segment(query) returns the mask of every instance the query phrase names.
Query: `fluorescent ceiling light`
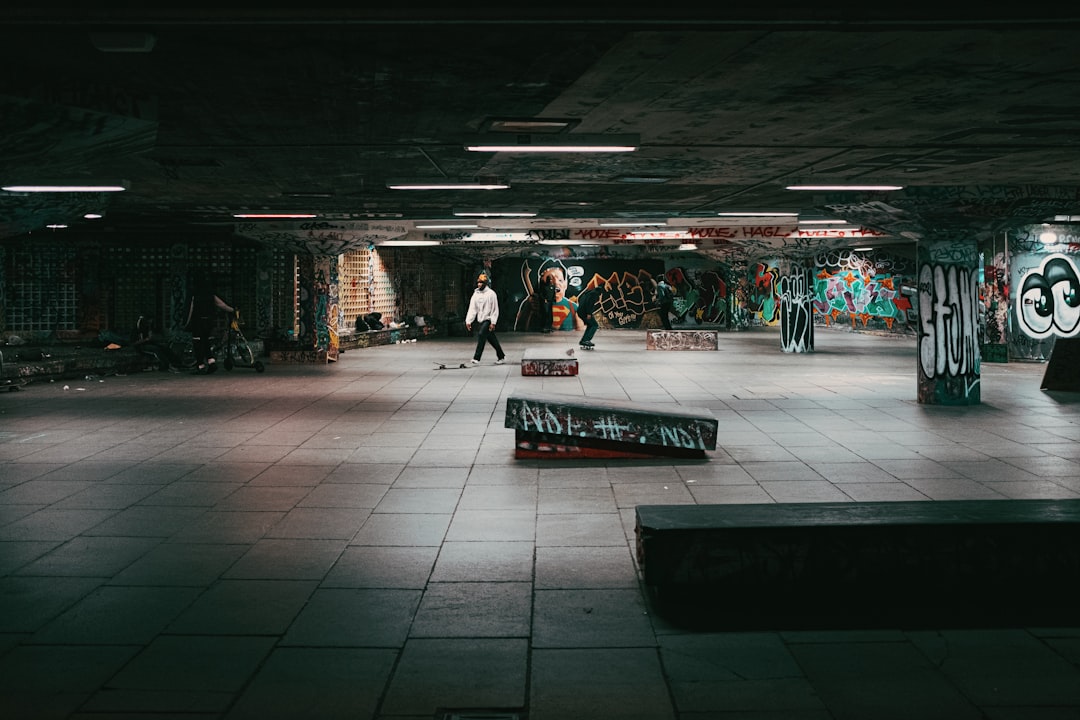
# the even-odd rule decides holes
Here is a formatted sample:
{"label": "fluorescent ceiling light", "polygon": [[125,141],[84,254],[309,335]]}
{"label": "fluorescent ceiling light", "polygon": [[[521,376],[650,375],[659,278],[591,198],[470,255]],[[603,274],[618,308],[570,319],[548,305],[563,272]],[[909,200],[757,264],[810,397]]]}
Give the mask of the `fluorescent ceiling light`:
{"label": "fluorescent ceiling light", "polygon": [[801,219],[799,222],[800,225],[827,224],[847,224],[847,220],[835,219]]}
{"label": "fluorescent ceiling light", "polygon": [[401,179],[387,181],[386,188],[396,190],[499,190],[510,189],[510,183],[493,178],[482,179],[478,178],[461,180],[441,179],[419,179],[413,180]]}
{"label": "fluorescent ceiling light", "polygon": [[640,143],[639,135],[601,135],[551,134],[520,134],[502,138],[493,133],[485,136],[478,136],[468,140],[464,145],[467,151],[483,152],[537,152],[550,153],[554,152],[573,153],[600,152],[625,152],[636,151]]}
{"label": "fluorescent ceiling light", "polygon": [[29,193],[82,193],[105,192],[121,192],[128,189],[126,182],[111,184],[57,184],[17,185],[5,185],[1,189],[8,192]]}
{"label": "fluorescent ceiling light", "polygon": [[92,220],[97,219],[102,219],[103,215],[99,213],[87,213],[83,215],[84,219]]}
{"label": "fluorescent ceiling light", "polygon": [[684,243],[679,245],[678,249],[681,251],[696,251],[699,247],[693,243]]}
{"label": "fluorescent ceiling light", "polygon": [[48,229],[64,229],[68,228],[68,224],[57,223],[49,224],[45,226]]}
{"label": "fluorescent ceiling light", "polygon": [[843,184],[825,185],[806,185],[794,184],[786,186],[786,190],[807,191],[884,191],[901,190],[904,186],[896,185],[847,185]]}
{"label": "fluorescent ceiling light", "polygon": [[799,213],[795,212],[718,212],[717,215],[724,217],[797,217]]}
{"label": "fluorescent ceiling light", "polygon": [[857,247],[852,249],[857,252],[868,251],[869,251],[873,249],[872,247]]}
{"label": "fluorescent ceiling light", "polygon": [[304,213],[238,213],[233,215],[234,218],[243,219],[309,219],[316,218],[318,214]]}
{"label": "fluorescent ceiling light", "polygon": [[416,224],[413,226],[417,229],[478,229],[480,225],[474,224],[428,224]]}
{"label": "fluorescent ceiling light", "polygon": [[457,210],[452,213],[458,217],[535,217],[538,213],[534,211],[513,210],[495,211],[469,210]]}
{"label": "fluorescent ceiling light", "polygon": [[653,227],[660,226],[667,227],[667,221],[626,221],[624,222],[602,222],[598,223],[598,227]]}
{"label": "fluorescent ceiling light", "polygon": [[436,246],[441,244],[441,242],[436,240],[386,240],[375,244],[378,247],[408,247],[431,246]]}

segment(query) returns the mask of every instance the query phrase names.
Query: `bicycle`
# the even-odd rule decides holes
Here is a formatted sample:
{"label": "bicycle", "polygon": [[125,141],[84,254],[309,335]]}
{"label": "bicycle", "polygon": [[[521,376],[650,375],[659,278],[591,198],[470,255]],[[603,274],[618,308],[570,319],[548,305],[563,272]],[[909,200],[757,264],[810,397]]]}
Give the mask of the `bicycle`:
{"label": "bicycle", "polygon": [[227,371],[231,371],[235,367],[253,368],[260,373],[265,371],[265,365],[254,357],[254,353],[241,330],[239,320],[239,310],[234,310],[214,354],[222,354],[222,364]]}

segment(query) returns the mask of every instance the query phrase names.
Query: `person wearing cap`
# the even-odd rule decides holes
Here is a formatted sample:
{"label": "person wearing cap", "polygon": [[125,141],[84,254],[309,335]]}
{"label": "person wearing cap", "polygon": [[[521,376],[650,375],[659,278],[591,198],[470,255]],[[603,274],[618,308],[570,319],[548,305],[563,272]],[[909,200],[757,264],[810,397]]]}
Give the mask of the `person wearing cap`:
{"label": "person wearing cap", "polygon": [[503,364],[505,360],[505,354],[495,333],[495,327],[498,321],[499,313],[499,306],[496,293],[488,286],[488,275],[481,273],[477,279],[477,287],[471,297],[465,323],[466,329],[471,332],[474,324],[477,324],[477,344],[471,364],[479,364],[486,344],[491,344],[497,355],[496,364]]}

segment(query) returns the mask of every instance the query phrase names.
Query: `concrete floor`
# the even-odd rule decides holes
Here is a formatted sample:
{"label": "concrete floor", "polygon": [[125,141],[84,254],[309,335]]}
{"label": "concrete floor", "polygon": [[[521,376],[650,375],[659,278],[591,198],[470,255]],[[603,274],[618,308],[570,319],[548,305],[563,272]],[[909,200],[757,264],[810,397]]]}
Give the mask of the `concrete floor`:
{"label": "concrete floor", "polygon": [[[883,620],[863,628],[700,629],[661,612],[641,585],[634,555],[634,507],[639,504],[1051,498],[1080,498],[1080,395],[1040,391],[1044,364],[983,364],[981,405],[964,408],[917,405],[915,341],[821,330],[812,354],[784,354],[774,331],[721,333],[719,352],[646,352],[643,332],[600,331],[594,353],[581,353],[578,377],[521,377],[518,362],[527,346],[576,347],[577,335],[502,334],[509,364],[496,367],[491,349],[476,368],[437,370],[433,361],[469,360],[473,340],[455,337],[349,351],[327,366],[277,365],[197,377],[156,372],[30,386],[0,395],[0,718],[442,719],[615,720],[1080,719],[1080,626],[904,628]],[[502,427],[506,396],[521,389],[711,408],[720,421],[720,444],[707,460],[515,461],[512,431]]]}

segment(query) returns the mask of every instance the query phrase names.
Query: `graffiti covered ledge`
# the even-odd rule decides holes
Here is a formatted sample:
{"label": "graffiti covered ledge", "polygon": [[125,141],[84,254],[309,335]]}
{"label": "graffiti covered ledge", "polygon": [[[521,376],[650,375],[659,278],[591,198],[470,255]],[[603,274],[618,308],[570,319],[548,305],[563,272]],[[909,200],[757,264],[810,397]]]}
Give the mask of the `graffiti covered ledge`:
{"label": "graffiti covered ledge", "polygon": [[519,458],[646,457],[658,456],[704,458],[706,450],[715,450],[718,431],[718,421],[710,409],[594,398],[565,394],[545,393],[541,395],[514,394],[507,399],[504,427],[516,429],[515,457]]}

